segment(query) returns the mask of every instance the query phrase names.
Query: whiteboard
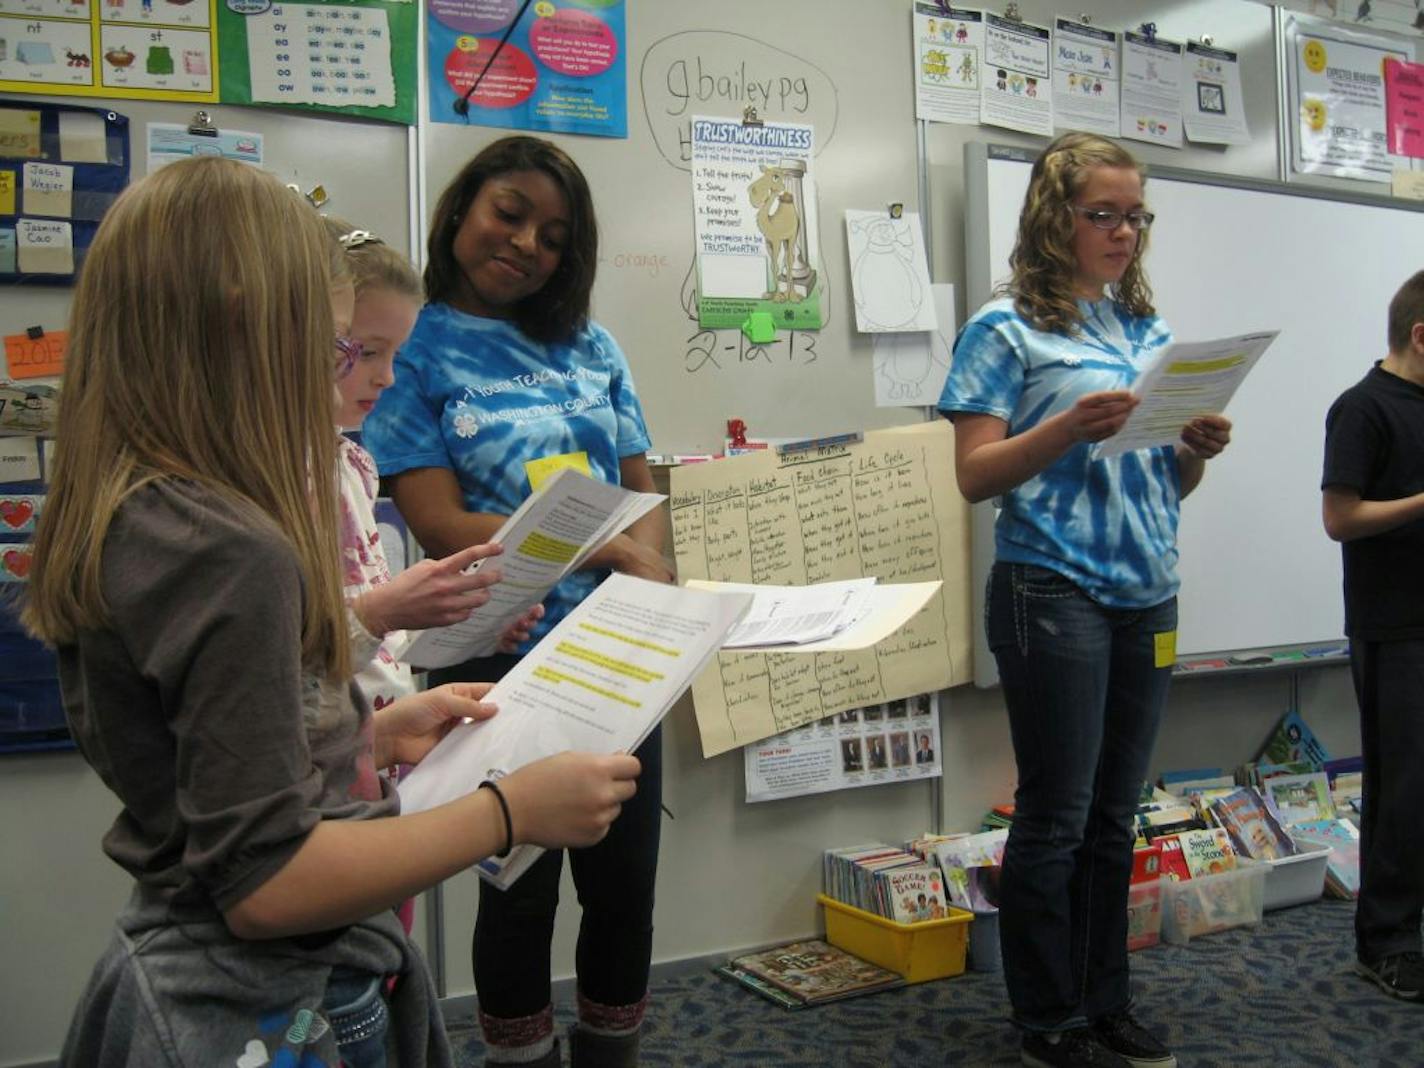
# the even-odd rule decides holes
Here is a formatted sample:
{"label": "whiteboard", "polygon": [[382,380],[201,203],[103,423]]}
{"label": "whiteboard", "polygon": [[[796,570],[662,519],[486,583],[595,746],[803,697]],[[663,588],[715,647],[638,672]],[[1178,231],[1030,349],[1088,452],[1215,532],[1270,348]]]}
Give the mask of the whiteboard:
{"label": "whiteboard", "polygon": [[[1274,328],[1282,331],[1225,412],[1234,422],[1232,445],[1209,465],[1203,483],[1182,505],[1178,652],[1185,655],[1335,641],[1343,635],[1340,549],[1323,532],[1320,509],[1324,419],[1331,402],[1385,354],[1387,304],[1402,282],[1422,266],[1418,250],[1424,246],[1424,211],[1403,202],[1343,195],[1272,182],[1153,169],[1146,186],[1147,205],[1157,213],[1146,263],[1158,310],[1179,340],[1201,340]],[[968,299],[974,309],[987,298],[993,283],[1005,277],[1032,157],[1018,149],[998,150],[982,144],[966,146]],[[992,555],[992,536],[982,515],[974,527],[975,574],[982,579]]]}
{"label": "whiteboard", "polygon": [[[919,421],[921,411],[875,407],[871,339],[854,328],[843,217],[846,209],[883,209],[893,201],[917,208],[916,128],[913,117],[910,7],[895,0],[833,0],[823,5],[768,5],[761,0],[721,0],[713,5],[666,0],[629,5],[627,139],[545,135],[569,151],[589,180],[600,230],[600,253],[592,315],[613,333],[629,358],[656,453],[721,452],[728,418],[741,418],[753,437],[807,437]],[[753,346],[736,330],[703,330],[692,315],[694,221],[689,149],[692,116],[739,117],[749,101],[765,121],[809,124],[814,128],[821,262],[815,265],[825,283],[827,322],[819,332],[781,331],[770,346]],[[427,211],[467,159],[505,131],[435,122],[423,130],[427,155],[422,189]]]}

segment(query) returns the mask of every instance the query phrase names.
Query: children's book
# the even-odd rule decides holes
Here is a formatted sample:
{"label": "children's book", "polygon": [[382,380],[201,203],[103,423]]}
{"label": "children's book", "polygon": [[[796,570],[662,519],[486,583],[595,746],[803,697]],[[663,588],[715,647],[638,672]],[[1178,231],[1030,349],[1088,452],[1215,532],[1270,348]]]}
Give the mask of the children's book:
{"label": "children's book", "polygon": [[1157,879],[1161,873],[1161,847],[1157,842],[1134,849],[1133,866],[1130,878],[1130,883],[1135,885]]}
{"label": "children's book", "polygon": [[985,891],[985,885],[978,879],[971,880],[968,873],[971,868],[1000,867],[1009,830],[1001,829],[972,835],[957,840],[936,844],[935,854],[944,876],[946,889],[951,903],[959,907],[973,911],[987,911],[995,907]]}
{"label": "children's book", "polygon": [[1227,796],[1214,800],[1209,807],[1216,822],[1227,831],[1239,856],[1246,856],[1258,860],[1272,860],[1292,855],[1296,852],[1293,842],[1257,792],[1252,787],[1242,787]]}
{"label": "children's book", "polygon": [[1263,780],[1262,793],[1283,824],[1289,825],[1310,820],[1333,819],[1336,815],[1325,771],[1319,771],[1301,775],[1276,775]]}
{"label": "children's book", "polygon": [[914,923],[926,920],[941,919],[945,916],[946,896],[939,868],[928,864],[918,865],[882,873],[881,878],[885,884],[885,895],[891,907],[891,918],[900,923]]}
{"label": "children's book", "polygon": [[1224,828],[1217,827],[1209,829],[1182,832],[1178,837],[1183,857],[1192,878],[1233,870],[1236,866],[1236,853]]}
{"label": "children's book", "polygon": [[1262,761],[1276,764],[1301,761],[1308,763],[1315,769],[1321,768],[1330,758],[1328,752],[1297,712],[1292,711],[1285,714],[1263,748],[1261,756]]}
{"label": "children's book", "polygon": [[1235,785],[1234,777],[1224,772],[1219,768],[1201,768],[1163,772],[1159,781],[1162,788],[1169,793],[1181,797],[1187,797],[1206,789],[1217,787],[1230,787]]}
{"label": "children's book", "polygon": [[[791,943],[733,959],[727,967],[755,978],[792,997],[806,1006],[906,985],[903,977],[820,940],[811,940]],[[759,987],[746,983],[740,976],[731,975],[739,981],[765,994]]]}
{"label": "children's book", "polygon": [[1191,879],[1191,872],[1186,862],[1181,843],[1177,835],[1169,835],[1155,840],[1153,844],[1160,847],[1160,871],[1162,877],[1174,881]]}
{"label": "children's book", "polygon": [[1359,891],[1359,831],[1347,818],[1307,821],[1290,827],[1291,834],[1304,849],[1323,845],[1332,851],[1327,861],[1327,889],[1331,896],[1347,900],[1357,898]]}

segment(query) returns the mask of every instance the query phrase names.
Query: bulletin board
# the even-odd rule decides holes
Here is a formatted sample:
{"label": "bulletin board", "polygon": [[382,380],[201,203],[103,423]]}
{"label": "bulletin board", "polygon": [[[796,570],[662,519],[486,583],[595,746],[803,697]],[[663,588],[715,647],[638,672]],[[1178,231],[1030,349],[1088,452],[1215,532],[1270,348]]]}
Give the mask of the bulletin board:
{"label": "bulletin board", "polygon": [[70,285],[104,213],[129,181],[129,128],[127,118],[108,109],[7,101],[0,105],[0,282]]}

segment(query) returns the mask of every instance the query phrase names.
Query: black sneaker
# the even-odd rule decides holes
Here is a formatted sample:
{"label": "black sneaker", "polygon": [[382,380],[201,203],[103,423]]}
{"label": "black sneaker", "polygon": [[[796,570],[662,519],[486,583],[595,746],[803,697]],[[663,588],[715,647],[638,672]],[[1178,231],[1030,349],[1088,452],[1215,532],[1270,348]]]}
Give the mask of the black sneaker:
{"label": "black sneaker", "polygon": [[1134,1019],[1129,1011],[1124,1010],[1101,1018],[1093,1023],[1092,1029],[1098,1040],[1134,1068],[1176,1068],[1177,1061],[1164,1044]]}
{"label": "black sneaker", "polygon": [[1038,1068],[1126,1068],[1127,1062],[1101,1044],[1091,1029],[1083,1027],[1056,1034],[1026,1032],[1023,1039],[1021,1058],[1022,1064]]}
{"label": "black sneaker", "polygon": [[1418,1001],[1424,998],[1424,959],[1419,952],[1407,952],[1385,957],[1371,964],[1359,960],[1354,967],[1359,974],[1372,981],[1386,993],[1403,1000]]}

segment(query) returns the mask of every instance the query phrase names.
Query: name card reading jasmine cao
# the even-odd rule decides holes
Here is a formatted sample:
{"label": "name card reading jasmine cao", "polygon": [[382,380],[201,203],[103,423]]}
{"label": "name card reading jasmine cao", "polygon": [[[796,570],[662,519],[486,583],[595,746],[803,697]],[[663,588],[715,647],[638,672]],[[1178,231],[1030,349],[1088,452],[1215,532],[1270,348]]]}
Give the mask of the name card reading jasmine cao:
{"label": "name card reading jasmine cao", "polygon": [[72,274],[74,270],[72,228],[69,222],[27,219],[17,220],[16,229],[18,266],[20,272],[30,274]]}

